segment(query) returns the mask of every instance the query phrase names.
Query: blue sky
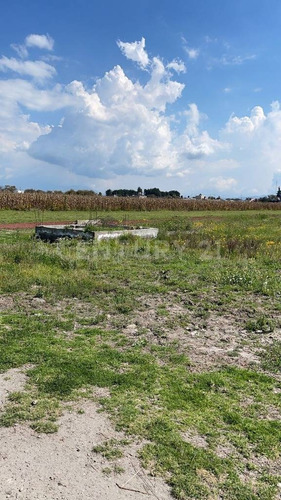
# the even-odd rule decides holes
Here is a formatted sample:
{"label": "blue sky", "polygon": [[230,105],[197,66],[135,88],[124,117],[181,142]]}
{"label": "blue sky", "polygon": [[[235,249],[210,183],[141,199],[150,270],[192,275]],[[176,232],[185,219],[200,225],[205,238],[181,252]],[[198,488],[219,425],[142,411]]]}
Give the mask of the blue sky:
{"label": "blue sky", "polygon": [[159,187],[163,189],[178,189],[183,195],[204,194],[226,196],[254,196],[273,192],[281,180],[281,95],[280,82],[281,62],[280,41],[281,2],[276,0],[173,0],[113,1],[67,0],[12,0],[2,8],[0,22],[0,185],[14,184],[23,189],[30,187],[45,189],[89,188],[104,192],[108,188]]}

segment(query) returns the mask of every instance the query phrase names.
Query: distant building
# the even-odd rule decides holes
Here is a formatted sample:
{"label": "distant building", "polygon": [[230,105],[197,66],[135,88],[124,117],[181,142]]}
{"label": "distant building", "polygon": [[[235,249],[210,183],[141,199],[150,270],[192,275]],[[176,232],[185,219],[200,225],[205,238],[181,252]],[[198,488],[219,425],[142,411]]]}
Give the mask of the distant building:
{"label": "distant building", "polygon": [[194,199],[199,200],[204,200],[208,198],[204,195],[201,194],[201,193],[198,195],[194,196]]}

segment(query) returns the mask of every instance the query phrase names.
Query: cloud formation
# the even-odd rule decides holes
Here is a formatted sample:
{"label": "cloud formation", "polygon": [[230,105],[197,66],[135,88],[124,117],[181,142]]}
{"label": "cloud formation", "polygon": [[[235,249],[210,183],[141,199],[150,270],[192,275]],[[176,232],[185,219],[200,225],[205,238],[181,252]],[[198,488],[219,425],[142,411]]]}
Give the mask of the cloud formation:
{"label": "cloud formation", "polygon": [[[184,85],[172,79],[171,69],[184,70],[182,63],[174,60],[166,65],[158,58],[154,57],[150,63],[148,80],[142,86],[138,81],[134,82],[127,77],[120,66],[115,67],[98,80],[92,89],[86,89],[80,81],[72,82],[65,90],[73,99],[72,106],[65,113],[63,124],[59,127],[53,128],[50,133],[39,138],[30,146],[29,153],[33,158],[49,162],[90,177],[106,178],[118,175],[141,175],[148,176],[177,174],[186,169],[186,160],[207,157],[222,147],[219,141],[212,139],[206,131],[199,132],[200,115],[195,104],[191,105],[185,116],[186,126],[182,133],[173,130],[170,117],[166,113],[167,104],[172,104],[181,97]],[[134,42],[130,48],[135,49],[140,42]],[[136,59],[135,53],[129,57]],[[72,145],[66,148],[66,144]]]}
{"label": "cloud formation", "polygon": [[214,177],[209,180],[215,190],[217,190],[222,193],[230,192],[231,191],[236,188],[237,184],[237,180],[233,178],[225,178],[221,176],[217,177]]}
{"label": "cloud formation", "polygon": [[210,57],[208,61],[208,69],[212,69],[215,67],[226,66],[224,67],[233,66],[240,66],[248,62],[253,61],[256,59],[256,55],[252,54],[253,55],[234,55],[224,54],[218,57]]}
{"label": "cloud formation", "polygon": [[17,53],[19,57],[23,59],[28,57],[29,54],[28,51],[29,48],[36,48],[42,50],[52,51],[54,46],[54,41],[49,35],[29,34],[25,39],[24,44],[11,44],[11,46]]}
{"label": "cloud formation", "polygon": [[27,49],[37,47],[35,48],[42,50],[53,51],[54,41],[49,35],[30,34],[26,38],[24,44],[11,44],[11,46],[17,53],[19,57],[18,59],[13,57],[9,58],[3,55],[0,59],[0,71],[7,73],[8,72],[16,73],[24,77],[28,76],[40,82],[44,82],[44,80],[51,79],[56,75],[56,68],[42,59],[36,60],[32,60],[28,59],[29,54]]}
{"label": "cloud formation", "polygon": [[264,193],[269,192],[272,187],[272,181],[281,163],[281,151],[280,147],[281,139],[281,114],[280,103],[278,101],[271,103],[271,109],[267,114],[261,106],[255,106],[252,110],[249,116],[244,116],[240,117],[232,115],[221,132],[221,140],[228,142],[230,149],[229,153],[239,166],[239,172],[236,172],[240,184],[239,189],[245,186],[248,192],[255,192]]}
{"label": "cloud formation", "polygon": [[186,73],[186,67],[183,61],[182,61],[178,59],[174,59],[174,60],[167,64],[167,68],[170,69],[171,69],[178,73]]}
{"label": "cloud formation", "polygon": [[[262,193],[271,191],[273,177],[279,172],[281,163],[281,110],[278,102],[273,103],[269,112],[256,105],[249,115],[241,116],[231,115],[217,137],[212,137],[206,128],[207,116],[200,112],[196,103],[185,103],[184,109],[173,106],[180,101],[186,88],[179,78],[186,70],[185,64],[179,59],[165,62],[158,57],[148,58],[143,39],[131,43],[118,41],[118,45],[125,57],[137,63],[137,70],[142,72],[141,81],[127,76],[119,64],[108,71],[90,88],[77,79],[65,85],[53,81],[57,74],[55,68],[41,59],[34,61],[27,59],[28,53],[16,59],[3,56],[0,60],[0,69],[5,75],[5,79],[0,79],[0,166],[0,183],[17,183],[16,179],[25,179],[30,187],[36,178],[46,182],[64,182],[66,187],[79,186],[79,179],[83,186],[92,186],[97,183],[100,189],[119,186],[130,187],[135,182],[139,185],[142,179],[166,189],[170,187],[179,189],[186,194],[191,194],[195,191],[210,194],[234,195]],[[52,51],[54,41],[46,35],[29,35],[21,47]],[[49,121],[52,111],[60,118],[55,126]]]}
{"label": "cloud formation", "polygon": [[194,48],[190,47],[187,41],[184,37],[181,37],[183,48],[189,59],[194,60],[198,58],[200,53],[200,49],[198,48]]}
{"label": "cloud formation", "polygon": [[43,89],[37,87],[36,83],[18,78],[14,79],[0,80],[0,116],[6,108],[13,109],[18,108],[23,106],[30,111],[46,112],[59,110],[71,105],[73,105],[73,97],[65,92],[65,88],[58,84],[54,85],[51,89]]}
{"label": "cloud formation", "polygon": [[199,49],[192,48],[185,46],[185,51],[187,54],[189,58],[194,60],[198,58],[200,52]]}
{"label": "cloud formation", "polygon": [[0,60],[0,71],[5,72],[11,71],[19,74],[23,76],[30,76],[40,81],[51,78],[56,74],[55,68],[43,61],[38,60],[34,61],[27,60],[27,61],[18,60],[14,58],[8,58],[4,56]]}
{"label": "cloud formation", "polygon": [[[172,81],[161,62],[155,60],[152,65],[151,76],[146,85],[141,86],[139,82],[133,83],[125,74],[121,67],[117,66],[105,74],[103,78],[99,79],[92,90],[86,90],[81,82],[74,82],[67,87],[66,91],[73,96],[73,106],[66,114],[62,126],[53,129],[49,135],[39,138],[30,148],[29,153],[35,158],[57,164],[85,175],[96,177],[109,177],[113,175],[136,174],[149,176],[172,168],[176,168],[177,156],[174,145],[169,120],[163,113],[168,102],[172,103],[180,96],[184,86]],[[71,149],[66,150],[65,143],[72,143]]]}
{"label": "cloud formation", "polygon": [[54,46],[54,41],[48,34],[46,35],[31,34],[26,37],[25,42],[26,47],[36,47],[40,49],[45,49],[49,51],[52,51]]}
{"label": "cloud formation", "polygon": [[131,43],[119,41],[117,43],[118,47],[119,47],[126,58],[138,63],[142,68],[145,68],[149,63],[149,58],[147,53],[145,50],[145,39],[144,37],[139,41],[131,42]]}

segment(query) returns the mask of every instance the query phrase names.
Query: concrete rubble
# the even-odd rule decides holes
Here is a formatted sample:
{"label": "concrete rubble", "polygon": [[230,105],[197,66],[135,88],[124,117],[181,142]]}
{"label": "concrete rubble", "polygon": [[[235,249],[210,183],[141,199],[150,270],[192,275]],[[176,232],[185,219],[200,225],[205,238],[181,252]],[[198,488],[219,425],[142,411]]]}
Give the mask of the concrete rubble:
{"label": "concrete rubble", "polygon": [[113,226],[109,224],[110,230],[105,229],[96,231],[92,228],[95,226],[100,226],[101,221],[97,220],[79,220],[72,224],[66,225],[39,225],[35,227],[35,237],[42,240],[52,242],[62,238],[73,239],[77,238],[88,241],[94,240],[98,241],[108,239],[118,238],[124,235],[129,235],[147,238],[156,238],[158,234],[158,228],[141,228],[143,227],[134,228],[126,226],[121,226],[123,229],[119,229],[120,225],[115,231]]}

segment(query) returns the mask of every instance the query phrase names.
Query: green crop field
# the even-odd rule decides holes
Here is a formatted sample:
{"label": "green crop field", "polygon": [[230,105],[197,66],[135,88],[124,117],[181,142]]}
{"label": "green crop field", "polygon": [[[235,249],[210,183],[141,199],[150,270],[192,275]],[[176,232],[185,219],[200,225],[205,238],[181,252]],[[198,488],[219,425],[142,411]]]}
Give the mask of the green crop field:
{"label": "green crop field", "polygon": [[[281,341],[280,337],[281,317],[281,213],[277,211],[259,211],[186,212],[159,211],[91,213],[91,217],[159,227],[158,239],[152,240],[124,236],[117,240],[92,242],[62,240],[53,244],[35,240],[32,230],[0,230],[0,370],[3,374],[12,367],[27,366],[28,382],[23,392],[12,393],[0,417],[0,426],[10,426],[23,421],[39,432],[55,432],[65,403],[93,397],[93,386],[108,388],[111,397],[99,397],[99,403],[118,430],[124,431],[128,438],[144,442],[139,453],[143,465],[153,474],[164,477],[176,499],[272,500],[280,498],[281,468],[280,446],[281,430]],[[8,210],[0,212],[0,222],[33,222],[83,219],[89,217],[89,212],[24,212]],[[108,442],[97,451],[113,459],[123,452],[113,443]]]}

